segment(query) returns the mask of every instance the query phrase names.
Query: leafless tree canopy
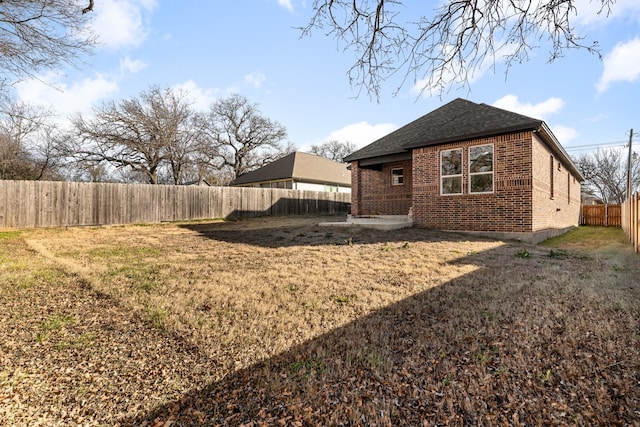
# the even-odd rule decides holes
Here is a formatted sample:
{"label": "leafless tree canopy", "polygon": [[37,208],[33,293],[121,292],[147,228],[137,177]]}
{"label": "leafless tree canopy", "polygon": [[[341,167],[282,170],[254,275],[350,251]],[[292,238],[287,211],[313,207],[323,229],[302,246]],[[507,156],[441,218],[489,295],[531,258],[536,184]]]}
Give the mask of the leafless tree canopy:
{"label": "leafless tree canopy", "polygon": [[[238,175],[270,162],[293,150],[292,146],[280,143],[287,135],[283,126],[262,116],[254,105],[250,104],[246,98],[236,95],[215,102],[208,113],[197,113],[192,108],[186,92],[152,86],[148,91],[144,91],[138,96],[118,102],[113,101],[95,109],[90,119],[79,115],[73,120],[74,131],[57,141],[58,156],[67,158],[74,170],[71,177],[93,180],[115,179],[130,182],[145,182],[153,184],[183,184],[204,179],[215,184],[226,184]],[[114,169],[118,172],[118,178],[107,172]]]}
{"label": "leafless tree canopy", "polygon": [[53,127],[48,121],[50,116],[49,112],[22,102],[15,102],[7,105],[0,112],[0,179],[33,180],[47,179],[51,180],[61,178],[57,170],[58,160],[54,154],[50,136],[53,131]]}
{"label": "leafless tree canopy", "polygon": [[224,99],[217,100],[211,107],[209,112],[201,118],[203,134],[202,138],[207,145],[206,152],[210,163],[218,169],[230,168],[233,172],[233,178],[258,168],[279,158],[293,150],[292,146],[283,144],[283,140],[288,136],[284,126],[263,116],[256,105],[251,103],[243,96],[236,94]]}
{"label": "leafless tree canopy", "polygon": [[[357,59],[347,73],[352,85],[366,90],[370,96],[379,97],[382,84],[393,74],[403,75],[402,83],[396,92],[410,79],[412,83],[417,83],[422,91],[441,93],[452,84],[467,85],[474,72],[496,64],[500,57],[505,63],[506,71],[512,64],[528,60],[530,54],[542,41],[550,44],[549,62],[562,56],[566,49],[584,49],[599,56],[597,42],[588,42],[574,31],[572,20],[575,16],[577,0],[449,0],[429,15],[408,17],[402,0],[315,0],[313,4],[314,13],[308,25],[301,29],[304,35],[317,29],[335,37],[344,48],[355,53]],[[607,14],[615,0],[591,0],[600,4],[599,14]]]}
{"label": "leafless tree canopy", "polygon": [[[622,203],[626,199],[627,179],[627,151],[618,149],[608,148],[610,149],[600,149],[592,153],[579,155],[574,161],[586,180],[583,184],[583,190],[587,195],[594,196],[600,199],[605,203],[616,204]],[[632,187],[637,188],[640,183],[640,160],[637,153],[633,153],[631,174],[632,178]]]}
{"label": "leafless tree canopy", "polygon": [[356,145],[348,141],[342,141],[332,140],[320,144],[311,146],[310,153],[330,159],[341,163],[345,157],[356,150]]}
{"label": "leafless tree canopy", "polygon": [[166,172],[169,181],[175,184],[181,183],[183,168],[196,148],[196,138],[192,126],[193,113],[184,93],[154,86],[138,96],[118,102],[110,102],[94,110],[94,117],[86,120],[81,114],[72,121],[76,131],[61,144],[61,150],[67,156],[74,158],[77,162],[89,165],[94,169],[99,165],[106,162],[117,168],[125,169],[146,178],[148,183],[157,184],[162,173]]}
{"label": "leafless tree canopy", "polygon": [[35,75],[43,70],[56,68],[62,63],[72,64],[89,51],[96,41],[86,26],[89,16],[82,12],[93,10],[93,1],[87,6],[86,0],[5,0],[0,2],[0,77],[2,86],[9,85],[22,78]]}

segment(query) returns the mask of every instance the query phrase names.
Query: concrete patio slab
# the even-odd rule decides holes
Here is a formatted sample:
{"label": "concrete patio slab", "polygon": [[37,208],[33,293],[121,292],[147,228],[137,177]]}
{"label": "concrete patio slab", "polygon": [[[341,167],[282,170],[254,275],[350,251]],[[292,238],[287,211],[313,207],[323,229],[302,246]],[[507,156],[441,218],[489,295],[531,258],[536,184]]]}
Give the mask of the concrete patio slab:
{"label": "concrete patio slab", "polygon": [[413,226],[413,222],[412,218],[406,215],[388,215],[368,216],[354,217],[348,214],[345,222],[324,222],[319,224],[320,226],[335,227],[357,227],[382,230],[395,230],[405,228],[409,228]]}

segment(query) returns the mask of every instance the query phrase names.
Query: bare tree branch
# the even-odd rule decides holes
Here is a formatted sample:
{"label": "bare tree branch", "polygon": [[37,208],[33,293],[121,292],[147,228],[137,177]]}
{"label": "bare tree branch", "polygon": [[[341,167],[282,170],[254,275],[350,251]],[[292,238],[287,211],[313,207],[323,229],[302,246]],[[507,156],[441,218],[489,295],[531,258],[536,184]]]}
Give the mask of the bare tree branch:
{"label": "bare tree branch", "polygon": [[93,0],[91,0],[88,7],[81,9],[80,0],[6,0],[1,3],[0,14],[0,79],[4,87],[26,77],[33,77],[43,70],[53,69],[64,63],[73,65],[84,55],[90,53],[91,48],[95,45],[95,38],[88,30],[88,15],[83,14],[93,9]]}
{"label": "bare tree branch", "polygon": [[[586,180],[583,184],[583,188],[587,193],[600,199],[605,203],[609,203],[618,204],[623,202],[626,196],[627,179],[626,160],[623,150],[609,148],[611,149],[600,149],[592,153],[582,154],[575,159],[576,165]],[[632,185],[635,189],[640,183],[640,160],[634,152],[632,159]]]}
{"label": "bare tree branch", "polygon": [[342,162],[345,157],[353,152],[357,149],[356,145],[348,141],[343,141],[331,140],[318,145],[312,145],[309,153],[324,157],[337,162]]}
{"label": "bare tree branch", "polygon": [[153,86],[150,90],[142,92],[140,96],[121,101],[106,103],[99,109],[94,109],[94,118],[86,121],[80,114],[72,121],[77,132],[61,143],[60,148],[66,155],[74,158],[76,162],[93,166],[106,162],[117,168],[124,168],[145,176],[148,183],[159,184],[159,173],[166,167],[173,184],[180,184],[182,180],[182,170],[191,159],[191,155],[196,149],[197,138],[192,129],[193,112],[190,105],[186,100],[186,93],[174,91]]}
{"label": "bare tree branch", "polygon": [[286,129],[282,125],[263,116],[255,104],[251,104],[245,97],[236,94],[224,99],[219,100],[212,105],[209,113],[201,117],[202,128],[208,156],[210,164],[218,169],[229,168],[233,171],[233,178],[256,169],[281,157],[287,149],[281,143],[287,137]]}
{"label": "bare tree branch", "polygon": [[82,14],[85,14],[91,11],[93,11],[94,5],[94,0],[89,0],[89,5],[83,9],[82,10]]}
{"label": "bare tree branch", "polygon": [[[300,29],[306,36],[317,30],[322,31],[338,40],[345,50],[352,51],[357,59],[348,71],[350,83],[379,100],[382,84],[392,75],[399,74],[403,77],[396,93],[409,81],[421,90],[441,93],[453,84],[467,85],[475,73],[494,66],[499,61],[504,61],[506,73],[513,64],[528,60],[530,53],[546,40],[550,45],[549,62],[563,56],[566,49],[583,49],[600,57],[597,42],[586,43],[583,37],[576,34],[572,22],[576,12],[576,0],[450,0],[430,14],[426,14],[417,19],[403,17],[404,2],[396,0],[315,0],[313,4],[314,13],[307,26]],[[608,14],[615,0],[592,0],[601,3],[599,14]]]}
{"label": "bare tree branch", "polygon": [[51,115],[50,111],[21,102],[15,102],[3,106],[0,112],[0,179],[19,179],[26,180],[59,179],[60,175],[56,169],[58,161],[54,154],[50,141],[50,137],[53,127],[48,121]]}

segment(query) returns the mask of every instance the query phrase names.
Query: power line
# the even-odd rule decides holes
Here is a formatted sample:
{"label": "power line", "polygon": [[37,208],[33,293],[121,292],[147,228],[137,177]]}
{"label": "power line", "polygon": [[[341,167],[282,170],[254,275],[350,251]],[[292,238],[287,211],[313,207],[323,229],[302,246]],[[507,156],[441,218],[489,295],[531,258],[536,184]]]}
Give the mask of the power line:
{"label": "power line", "polygon": [[565,148],[566,151],[574,151],[590,149],[607,148],[626,147],[628,143],[625,141],[614,141],[610,142],[600,143],[595,143],[566,147]]}

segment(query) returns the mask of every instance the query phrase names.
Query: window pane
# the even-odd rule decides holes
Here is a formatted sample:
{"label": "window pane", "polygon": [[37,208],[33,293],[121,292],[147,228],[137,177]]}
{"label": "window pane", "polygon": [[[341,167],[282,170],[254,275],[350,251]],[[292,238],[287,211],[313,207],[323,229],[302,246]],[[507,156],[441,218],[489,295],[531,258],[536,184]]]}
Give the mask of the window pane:
{"label": "window pane", "polygon": [[487,172],[493,171],[493,145],[484,145],[482,146],[477,146],[469,148],[470,166],[470,173]]}
{"label": "window pane", "polygon": [[399,169],[392,169],[392,185],[402,185],[404,181],[403,178],[403,169],[401,168]]}
{"label": "window pane", "polygon": [[451,177],[449,178],[442,178],[442,194],[462,194],[462,177]]}
{"label": "window pane", "polygon": [[441,152],[441,176],[452,175],[457,175],[462,174],[462,149],[456,149],[454,150],[447,150]]}
{"label": "window pane", "polygon": [[492,172],[487,174],[482,174],[472,175],[470,179],[470,192],[474,193],[491,192],[493,191],[493,176]]}

